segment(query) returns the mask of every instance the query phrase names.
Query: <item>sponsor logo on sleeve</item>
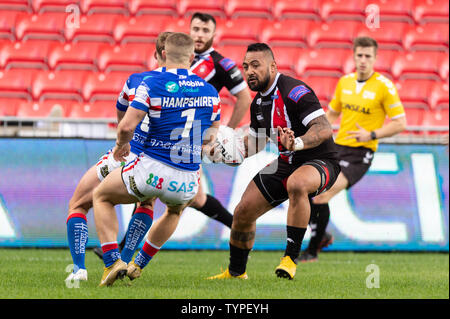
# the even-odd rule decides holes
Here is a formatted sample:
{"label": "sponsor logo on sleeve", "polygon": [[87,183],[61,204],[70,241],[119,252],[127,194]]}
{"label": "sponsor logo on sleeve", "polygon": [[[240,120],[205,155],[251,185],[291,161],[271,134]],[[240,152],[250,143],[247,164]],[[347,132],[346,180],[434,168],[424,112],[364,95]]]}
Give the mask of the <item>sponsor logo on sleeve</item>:
{"label": "sponsor logo on sleeve", "polygon": [[303,85],[300,85],[295,87],[289,92],[288,96],[289,98],[297,103],[301,97],[305,95],[306,94],[312,92],[307,87]]}
{"label": "sponsor logo on sleeve", "polygon": [[224,58],[220,60],[219,63],[223,68],[226,71],[228,71],[235,66],[236,66],[236,63],[232,60],[228,58]]}

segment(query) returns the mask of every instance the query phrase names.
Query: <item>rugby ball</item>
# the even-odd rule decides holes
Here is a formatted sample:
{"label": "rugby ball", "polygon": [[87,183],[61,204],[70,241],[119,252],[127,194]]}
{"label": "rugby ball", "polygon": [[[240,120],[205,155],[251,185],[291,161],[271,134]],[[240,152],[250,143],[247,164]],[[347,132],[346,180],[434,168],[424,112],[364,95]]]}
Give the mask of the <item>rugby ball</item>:
{"label": "rugby ball", "polygon": [[222,162],[230,166],[238,166],[244,161],[245,157],[245,147],[243,139],[236,131],[229,127],[222,124],[219,128],[217,135],[217,141],[222,152]]}

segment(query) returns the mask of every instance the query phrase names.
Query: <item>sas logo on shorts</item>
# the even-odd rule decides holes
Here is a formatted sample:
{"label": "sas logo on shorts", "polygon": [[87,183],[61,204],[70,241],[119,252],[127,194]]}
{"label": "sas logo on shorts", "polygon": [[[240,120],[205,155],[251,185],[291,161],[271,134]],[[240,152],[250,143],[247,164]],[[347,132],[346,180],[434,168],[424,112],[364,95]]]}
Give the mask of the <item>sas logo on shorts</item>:
{"label": "sas logo on shorts", "polygon": [[166,90],[171,93],[176,93],[179,89],[179,88],[178,84],[172,81],[168,82],[167,82],[165,86]]}
{"label": "sas logo on shorts", "polygon": [[295,87],[289,92],[288,97],[297,103],[301,97],[310,92],[311,92],[308,88],[303,85],[300,85]]}

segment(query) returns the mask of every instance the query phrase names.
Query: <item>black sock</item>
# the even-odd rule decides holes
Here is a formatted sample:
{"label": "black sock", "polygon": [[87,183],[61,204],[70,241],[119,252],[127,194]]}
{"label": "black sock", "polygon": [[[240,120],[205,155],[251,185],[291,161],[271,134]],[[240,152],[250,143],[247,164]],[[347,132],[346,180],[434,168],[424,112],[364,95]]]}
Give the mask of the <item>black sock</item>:
{"label": "black sock", "polygon": [[199,208],[198,210],[204,214],[222,223],[228,227],[231,228],[233,216],[230,212],[228,212],[216,198],[208,194],[207,195],[207,199],[203,207]]}
{"label": "black sock", "polygon": [[[119,251],[122,251],[125,245],[126,239],[126,232],[124,236],[124,237],[120,243],[119,246]],[[132,213],[132,217],[135,213],[137,208],[138,207],[136,203],[135,202],[134,208]],[[130,221],[131,223],[131,220]],[[127,229],[128,231],[128,228]]]}
{"label": "black sock", "polygon": [[230,248],[230,261],[228,269],[229,269],[230,274],[234,276],[238,276],[244,273],[245,271],[249,253],[250,253],[250,249],[242,249],[238,247],[234,246],[231,243],[229,244]]}
{"label": "black sock", "polygon": [[291,226],[286,226],[287,232],[287,243],[285,252],[284,256],[288,256],[294,261],[296,260],[300,252],[301,246],[306,230],[306,228],[302,228]]}
{"label": "black sock", "polygon": [[330,213],[329,204],[311,204],[311,215],[316,215],[315,219],[316,225],[310,224],[312,230],[311,235],[310,244],[309,242],[308,250],[309,254],[313,255],[317,255],[318,248],[321,241],[324,235],[329,221]]}

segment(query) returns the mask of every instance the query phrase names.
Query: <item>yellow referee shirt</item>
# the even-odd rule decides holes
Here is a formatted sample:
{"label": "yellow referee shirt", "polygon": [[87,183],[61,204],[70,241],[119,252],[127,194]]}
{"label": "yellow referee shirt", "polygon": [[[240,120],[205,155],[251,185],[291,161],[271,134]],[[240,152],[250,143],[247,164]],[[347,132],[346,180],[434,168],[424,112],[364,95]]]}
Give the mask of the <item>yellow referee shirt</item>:
{"label": "yellow referee shirt", "polygon": [[353,147],[358,147],[362,146],[376,151],[378,144],[378,140],[373,140],[366,142],[359,142],[354,139],[346,139],[348,131],[358,130],[356,123],[368,131],[373,131],[383,126],[387,114],[390,119],[394,119],[405,115],[403,106],[401,102],[394,84],[387,78],[376,71],[369,79],[364,82],[357,82],[356,73],[351,73],[340,78],[337,85],[333,98],[330,102],[328,107],[335,111],[342,114],[340,125],[335,141],[336,144]]}

